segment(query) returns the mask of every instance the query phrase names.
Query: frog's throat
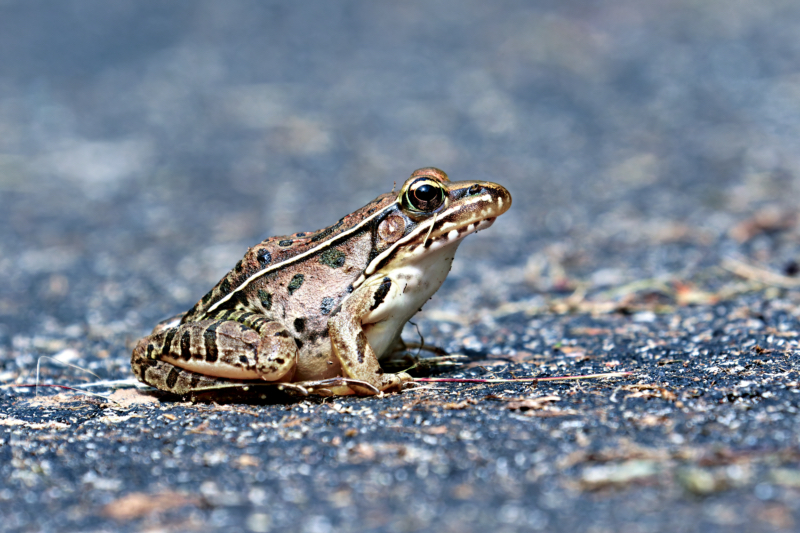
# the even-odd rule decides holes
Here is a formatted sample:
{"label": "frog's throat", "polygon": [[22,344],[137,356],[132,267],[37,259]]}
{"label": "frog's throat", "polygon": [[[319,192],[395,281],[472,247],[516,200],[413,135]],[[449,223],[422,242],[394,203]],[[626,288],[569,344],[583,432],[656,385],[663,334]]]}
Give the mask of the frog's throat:
{"label": "frog's throat", "polygon": [[387,211],[398,205],[399,201],[397,200],[366,218],[348,230],[343,232],[322,245],[314,247],[287,260],[276,263],[253,274],[228,294],[211,305],[206,312],[210,313],[222,305],[244,289],[255,280],[276,270],[285,266],[302,261],[307,257],[316,254],[321,250],[337,245],[370,224],[375,218],[379,217]]}

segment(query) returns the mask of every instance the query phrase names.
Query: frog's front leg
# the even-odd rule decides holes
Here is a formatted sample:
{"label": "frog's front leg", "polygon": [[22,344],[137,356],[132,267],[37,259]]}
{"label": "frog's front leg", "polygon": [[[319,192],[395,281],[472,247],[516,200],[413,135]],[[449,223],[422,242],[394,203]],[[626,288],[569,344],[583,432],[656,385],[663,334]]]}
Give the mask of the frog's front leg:
{"label": "frog's front leg", "polygon": [[132,354],[132,368],[141,381],[162,390],[182,395],[192,392],[217,388],[228,384],[251,380],[278,381],[290,381],[295,371],[298,350],[294,340],[281,324],[274,322],[259,323],[258,331],[240,322],[229,320],[203,320],[165,328],[156,328],[152,334],[139,341]]}
{"label": "frog's front leg", "polygon": [[[367,382],[379,391],[399,391],[405,383],[411,380],[411,376],[405,373],[384,373],[363,329],[362,322],[363,318],[372,312],[385,295],[385,285],[374,285],[361,287],[342,303],[338,309],[334,310],[328,324],[333,354],[339,359],[344,377]],[[375,395],[375,390],[353,384],[349,386],[359,395]]]}

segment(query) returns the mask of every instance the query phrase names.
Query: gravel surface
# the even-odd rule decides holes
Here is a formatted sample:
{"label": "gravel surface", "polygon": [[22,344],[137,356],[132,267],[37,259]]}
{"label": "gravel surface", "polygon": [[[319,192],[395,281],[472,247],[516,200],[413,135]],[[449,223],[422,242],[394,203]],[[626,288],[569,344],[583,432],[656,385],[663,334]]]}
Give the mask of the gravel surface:
{"label": "gravel surface", "polygon": [[[0,417],[0,530],[12,532],[115,531],[294,531],[318,533],[359,531],[774,532],[800,530],[800,260],[797,198],[800,191],[800,4],[789,0],[553,1],[260,2],[252,1],[137,2],[0,0]],[[457,178],[491,179],[510,189],[515,204],[492,228],[464,241],[446,283],[404,334],[464,356],[461,366],[429,369],[435,377],[516,378],[631,372],[609,379],[468,384],[437,383],[383,398],[292,399],[278,396],[261,403],[192,403],[130,388],[94,387],[95,397],[52,388],[19,387],[36,381],[72,385],[130,378],[130,350],[157,321],[191,307],[252,245],[267,236],[323,228],[429,164]]]}

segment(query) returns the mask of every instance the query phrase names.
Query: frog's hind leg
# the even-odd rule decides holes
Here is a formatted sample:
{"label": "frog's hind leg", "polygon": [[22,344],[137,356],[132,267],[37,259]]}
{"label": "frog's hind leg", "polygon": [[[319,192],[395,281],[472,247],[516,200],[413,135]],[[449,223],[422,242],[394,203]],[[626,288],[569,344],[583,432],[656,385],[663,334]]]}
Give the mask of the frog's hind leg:
{"label": "frog's hind leg", "polygon": [[298,348],[291,336],[282,325],[274,322],[260,323],[258,331],[240,322],[228,320],[204,320],[195,322],[190,322],[166,329],[142,339],[134,349],[131,362],[133,370],[142,381],[165,391],[182,394],[204,387],[245,380],[288,381],[293,377],[296,366]]}
{"label": "frog's hind leg", "polygon": [[182,396],[200,391],[210,390],[231,385],[231,380],[217,378],[189,371],[168,362],[138,357],[135,352],[132,364],[133,370],[139,380],[161,390]]}

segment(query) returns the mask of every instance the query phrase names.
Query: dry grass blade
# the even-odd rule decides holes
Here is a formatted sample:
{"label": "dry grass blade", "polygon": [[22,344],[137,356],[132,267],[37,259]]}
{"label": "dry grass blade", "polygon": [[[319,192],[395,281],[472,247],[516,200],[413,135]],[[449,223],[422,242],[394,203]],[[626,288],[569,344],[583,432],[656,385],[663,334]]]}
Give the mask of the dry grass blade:
{"label": "dry grass blade", "polygon": [[596,379],[623,377],[633,375],[633,372],[616,372],[602,373],[583,375],[546,377],[534,378],[492,378],[488,379],[482,378],[413,378],[413,381],[418,382],[458,383],[501,383],[524,382],[569,381],[573,380]]}
{"label": "dry grass blade", "polygon": [[729,257],[724,257],[720,266],[734,274],[746,279],[756,281],[765,285],[773,286],[783,288],[796,288],[800,287],[800,278],[795,278],[787,276]]}

